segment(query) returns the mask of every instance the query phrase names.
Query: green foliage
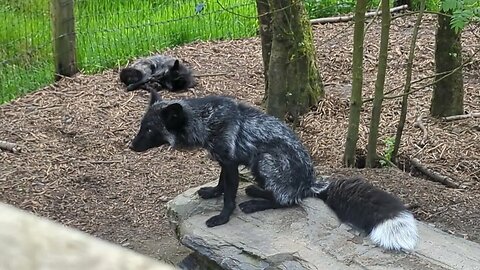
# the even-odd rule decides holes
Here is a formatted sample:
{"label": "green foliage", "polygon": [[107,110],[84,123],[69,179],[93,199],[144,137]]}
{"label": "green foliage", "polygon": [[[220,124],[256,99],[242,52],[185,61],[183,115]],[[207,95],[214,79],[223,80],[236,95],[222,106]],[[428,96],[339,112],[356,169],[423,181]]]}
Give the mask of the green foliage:
{"label": "green foliage", "polygon": [[442,0],[441,10],[445,12],[452,14],[451,26],[457,33],[463,29],[472,19],[476,18],[478,19],[480,15],[480,1],[476,0]]}
{"label": "green foliage", "polygon": [[395,137],[387,137],[384,141],[385,147],[384,152],[381,159],[379,161],[381,166],[384,167],[390,165],[392,162],[394,147],[395,141]]}
{"label": "green foliage", "polygon": [[[425,0],[425,10],[430,11],[438,12],[440,9],[441,0]],[[420,0],[412,0],[411,5],[412,3],[412,5],[411,9],[415,11],[421,10],[420,9]]]}

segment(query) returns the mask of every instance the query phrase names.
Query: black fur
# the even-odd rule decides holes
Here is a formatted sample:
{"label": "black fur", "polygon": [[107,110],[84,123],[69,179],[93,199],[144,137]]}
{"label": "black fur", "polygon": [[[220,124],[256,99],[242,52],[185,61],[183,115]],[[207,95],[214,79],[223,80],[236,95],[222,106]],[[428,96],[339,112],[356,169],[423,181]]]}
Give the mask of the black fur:
{"label": "black fur", "polygon": [[257,109],[227,97],[212,96],[180,100],[161,100],[156,91],[152,90],[150,105],[142,120],[140,129],[130,145],[131,150],[141,152],[167,143],[176,149],[205,148],[214,160],[220,164],[221,171],[217,186],[200,188],[198,192],[199,196],[205,199],[220,197],[223,193],[224,205],[220,214],[212,217],[205,223],[210,227],[217,226],[228,222],[232,213],[236,206],[236,198],[238,186],[238,165],[244,165],[250,169],[258,185],[248,187],[245,192],[254,199],[239,204],[240,209],[246,213],[286,207],[295,205],[305,198],[315,196],[324,200],[335,212],[341,220],[368,232],[381,221],[391,218],[405,208],[398,199],[358,179],[347,181],[334,181],[330,183],[323,181],[316,181],[313,165],[310,155],[292,130],[283,122]]}
{"label": "black fur", "polygon": [[173,66],[167,70],[162,74],[158,75],[154,75],[152,81],[158,82],[162,87],[167,89],[170,91],[175,92],[188,89],[189,88],[194,87],[196,83],[191,70],[184,65],[179,62],[179,60],[175,60]]}
{"label": "black fur", "polygon": [[192,70],[183,64],[179,60],[169,56],[161,55],[156,55],[137,60],[130,66],[121,70],[120,75],[120,80],[127,86],[126,91],[132,91],[138,89],[142,89],[149,90],[154,89],[158,91],[165,89],[174,92],[188,89],[196,85]]}
{"label": "black fur", "polygon": [[404,204],[395,196],[373,186],[360,177],[347,179],[340,179],[330,182],[328,188],[314,195],[323,200],[336,214],[339,220],[352,226],[368,234],[370,233],[375,226],[388,219],[394,218],[401,212],[406,210]]}

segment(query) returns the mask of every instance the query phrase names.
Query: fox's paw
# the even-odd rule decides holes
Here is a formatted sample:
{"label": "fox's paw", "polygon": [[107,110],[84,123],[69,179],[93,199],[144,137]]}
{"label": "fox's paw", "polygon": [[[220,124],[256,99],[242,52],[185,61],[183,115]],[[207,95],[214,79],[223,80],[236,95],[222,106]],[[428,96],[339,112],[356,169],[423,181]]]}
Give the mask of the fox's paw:
{"label": "fox's paw", "polygon": [[206,223],[207,227],[213,227],[221,225],[226,223],[229,221],[229,217],[228,216],[218,215],[216,216],[214,216],[207,220]]}
{"label": "fox's paw", "polygon": [[201,187],[197,192],[199,196],[203,199],[208,199],[220,197],[222,194],[218,187]]}
{"label": "fox's paw", "polygon": [[258,208],[256,203],[254,202],[256,201],[247,201],[243,202],[238,205],[242,212],[246,213],[247,214],[253,213],[258,211],[257,207]]}

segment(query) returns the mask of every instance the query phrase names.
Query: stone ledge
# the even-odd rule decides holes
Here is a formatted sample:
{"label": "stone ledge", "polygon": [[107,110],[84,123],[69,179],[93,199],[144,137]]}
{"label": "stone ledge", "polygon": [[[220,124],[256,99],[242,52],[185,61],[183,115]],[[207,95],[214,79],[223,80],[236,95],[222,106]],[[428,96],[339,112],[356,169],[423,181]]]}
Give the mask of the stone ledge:
{"label": "stone ledge", "polygon": [[87,234],[34,215],[5,204],[0,203],[0,270],[30,270],[37,269],[60,270],[108,270],[112,269],[135,270],[171,270],[176,268],[113,244],[93,237]]}
{"label": "stone ledge", "polygon": [[[341,225],[327,206],[320,199],[306,199],[302,205],[294,208],[259,212],[247,215],[243,213],[237,207],[228,224],[208,229],[204,222],[211,216],[219,213],[224,199],[201,200],[196,193],[199,187],[190,189],[169,202],[167,206],[170,219],[175,228],[180,241],[195,252],[196,256],[203,256],[205,260],[215,263],[219,268],[244,270],[257,269],[404,269],[480,269],[480,245],[445,233],[422,222],[418,222],[420,239],[417,249],[409,254],[386,251],[371,244],[368,239],[360,236],[345,225]],[[247,200],[243,190],[247,183],[241,183],[238,194],[237,203]],[[204,186],[214,186],[215,181]]]}

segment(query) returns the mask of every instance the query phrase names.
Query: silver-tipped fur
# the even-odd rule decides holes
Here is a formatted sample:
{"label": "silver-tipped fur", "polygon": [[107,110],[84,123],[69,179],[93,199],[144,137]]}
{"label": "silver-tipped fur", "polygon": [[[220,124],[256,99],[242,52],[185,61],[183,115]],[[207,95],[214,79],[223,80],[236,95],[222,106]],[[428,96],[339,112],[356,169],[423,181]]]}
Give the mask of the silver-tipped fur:
{"label": "silver-tipped fur", "polygon": [[386,220],[374,227],[369,236],[369,237],[373,243],[386,249],[393,250],[405,250],[409,251],[414,249],[418,240],[418,235],[416,221],[412,213],[406,211],[402,211],[394,218]]}

